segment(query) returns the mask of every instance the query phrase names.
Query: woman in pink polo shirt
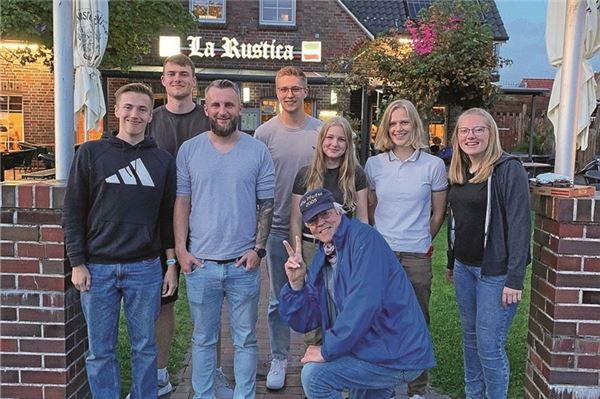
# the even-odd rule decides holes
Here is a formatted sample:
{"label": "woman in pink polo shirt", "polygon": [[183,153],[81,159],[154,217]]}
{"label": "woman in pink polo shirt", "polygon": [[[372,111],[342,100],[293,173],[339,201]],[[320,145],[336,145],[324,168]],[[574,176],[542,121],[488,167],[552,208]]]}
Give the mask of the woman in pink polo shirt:
{"label": "woman in pink polo shirt", "polygon": [[[412,284],[426,321],[429,325],[429,303],[432,279],[431,257],[432,249],[432,240],[438,232],[445,216],[448,184],[445,166],[442,160],[423,150],[427,148],[423,140],[424,129],[416,108],[409,100],[396,100],[389,105],[383,115],[375,142],[375,148],[383,152],[368,159],[365,169],[369,183],[369,221],[383,235],[404,268]],[[411,398],[418,399],[424,397],[427,386],[427,374],[425,371],[420,377],[408,384],[408,393]]]}

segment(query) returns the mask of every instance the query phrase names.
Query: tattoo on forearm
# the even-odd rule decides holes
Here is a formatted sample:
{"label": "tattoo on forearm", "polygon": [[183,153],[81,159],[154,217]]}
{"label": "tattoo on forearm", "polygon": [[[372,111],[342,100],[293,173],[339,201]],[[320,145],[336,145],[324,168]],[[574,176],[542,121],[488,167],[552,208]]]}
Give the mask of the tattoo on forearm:
{"label": "tattoo on forearm", "polygon": [[271,227],[272,217],[273,217],[274,199],[270,197],[270,199],[257,200],[257,206],[258,210],[257,219],[256,242],[256,246],[263,248],[265,247],[268,235]]}

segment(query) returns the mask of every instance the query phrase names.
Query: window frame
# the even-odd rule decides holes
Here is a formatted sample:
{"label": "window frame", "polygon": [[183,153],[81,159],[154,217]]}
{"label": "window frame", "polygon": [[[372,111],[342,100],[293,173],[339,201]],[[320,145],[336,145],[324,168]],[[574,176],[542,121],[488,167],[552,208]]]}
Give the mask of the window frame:
{"label": "window frame", "polygon": [[277,8],[279,8],[279,1],[290,1],[291,5],[292,15],[290,21],[286,21],[276,20],[278,21],[265,20],[263,15],[264,1],[266,0],[259,0],[259,24],[262,26],[277,26],[296,27],[296,10],[297,0],[275,0],[277,3]]}
{"label": "window frame", "polygon": [[[227,0],[189,0],[189,11],[196,20],[199,23],[218,24],[222,24],[226,23],[227,19]],[[218,19],[206,18],[198,17],[194,14],[193,10],[197,3],[206,2],[206,6],[208,7],[210,2],[215,2],[213,1],[222,2],[222,9],[223,9],[222,13],[223,17]]]}

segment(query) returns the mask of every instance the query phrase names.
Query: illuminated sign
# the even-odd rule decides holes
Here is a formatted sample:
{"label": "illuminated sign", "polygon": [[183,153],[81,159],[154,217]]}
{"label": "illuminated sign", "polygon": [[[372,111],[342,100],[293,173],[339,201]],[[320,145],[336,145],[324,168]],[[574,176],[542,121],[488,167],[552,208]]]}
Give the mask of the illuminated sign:
{"label": "illuminated sign", "polygon": [[294,56],[294,50],[292,45],[286,45],[278,44],[276,40],[264,41],[253,43],[239,43],[236,38],[223,37],[220,45],[217,49],[216,43],[209,41],[202,42],[202,36],[187,36],[190,46],[190,57],[212,58],[217,56],[217,52],[220,53],[220,58],[253,59],[293,60]]}

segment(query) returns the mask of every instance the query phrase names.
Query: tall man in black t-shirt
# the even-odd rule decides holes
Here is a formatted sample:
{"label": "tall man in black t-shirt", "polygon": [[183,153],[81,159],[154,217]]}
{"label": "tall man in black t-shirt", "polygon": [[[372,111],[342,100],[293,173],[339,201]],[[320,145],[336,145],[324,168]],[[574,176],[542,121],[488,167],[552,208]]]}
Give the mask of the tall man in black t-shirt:
{"label": "tall man in black t-shirt", "polygon": [[[147,133],[154,138],[159,148],[166,150],[175,157],[182,143],[191,138],[210,129],[209,123],[202,106],[194,102],[193,90],[196,85],[195,66],[190,58],[182,54],[178,54],[166,58],[163,64],[163,74],[160,79],[167,93],[167,103],[154,109],[152,121],[148,126]],[[175,329],[174,304],[178,297],[178,291],[171,295],[162,297],[160,313],[156,325],[156,332],[158,348],[158,368],[159,396],[164,395],[172,390],[168,374],[166,369],[169,357],[171,344]],[[215,395],[217,399],[232,399],[233,393],[222,372],[219,368],[215,374]],[[177,265],[167,265],[163,258],[163,274],[173,274],[173,279],[166,279],[163,288],[163,293],[167,292],[169,281],[178,282],[179,273]]]}

